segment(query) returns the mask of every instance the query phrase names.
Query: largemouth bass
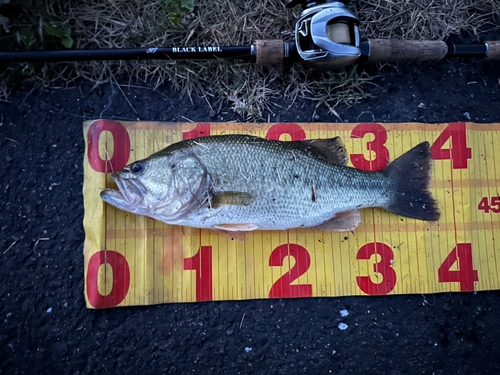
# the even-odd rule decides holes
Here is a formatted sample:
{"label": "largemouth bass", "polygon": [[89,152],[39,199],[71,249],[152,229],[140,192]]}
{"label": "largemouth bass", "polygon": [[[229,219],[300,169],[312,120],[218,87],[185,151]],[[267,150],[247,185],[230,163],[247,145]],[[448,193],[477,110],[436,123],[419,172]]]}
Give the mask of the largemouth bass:
{"label": "largemouth bass", "polygon": [[378,172],[370,172],[347,167],[347,153],[340,138],[283,142],[245,135],[223,135],[199,138],[175,143],[145,159],[136,161],[111,175],[120,190],[106,189],[101,192],[101,199],[120,209],[159,220],[168,224],[235,232],[258,230],[283,230],[295,228],[309,228],[321,230],[342,231],[354,230],[360,223],[360,208],[379,207],[396,214],[425,221],[437,221],[440,216],[438,205],[428,189],[431,177],[432,160],[428,142],[419,144]]}

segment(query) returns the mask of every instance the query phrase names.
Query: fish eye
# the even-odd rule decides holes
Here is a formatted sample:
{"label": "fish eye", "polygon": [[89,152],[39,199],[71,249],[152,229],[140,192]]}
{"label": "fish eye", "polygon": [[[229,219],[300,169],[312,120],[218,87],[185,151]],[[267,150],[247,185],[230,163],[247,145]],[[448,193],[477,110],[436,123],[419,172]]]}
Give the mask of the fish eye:
{"label": "fish eye", "polygon": [[137,162],[132,165],[131,170],[132,173],[137,174],[143,171],[144,167],[143,163],[139,162]]}

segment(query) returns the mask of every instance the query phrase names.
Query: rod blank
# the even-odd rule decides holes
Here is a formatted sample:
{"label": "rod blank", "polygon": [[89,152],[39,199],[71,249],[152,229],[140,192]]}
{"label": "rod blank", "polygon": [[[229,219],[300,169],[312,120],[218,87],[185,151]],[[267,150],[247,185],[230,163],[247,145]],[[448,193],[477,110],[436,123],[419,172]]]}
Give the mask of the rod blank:
{"label": "rod blank", "polygon": [[183,47],[161,48],[108,49],[84,50],[65,50],[43,51],[11,52],[0,52],[0,62],[47,62],[70,61],[111,60],[175,60],[198,59],[204,60],[209,59],[252,59],[252,46],[225,47],[213,46],[211,47]]}

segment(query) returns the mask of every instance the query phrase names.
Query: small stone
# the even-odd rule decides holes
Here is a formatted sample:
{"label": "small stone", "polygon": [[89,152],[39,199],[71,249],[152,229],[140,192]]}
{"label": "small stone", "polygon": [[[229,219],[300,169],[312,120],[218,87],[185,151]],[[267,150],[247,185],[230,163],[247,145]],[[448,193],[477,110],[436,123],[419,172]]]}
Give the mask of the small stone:
{"label": "small stone", "polygon": [[216,117],[217,114],[215,110],[211,109],[213,110],[210,110],[209,115],[210,118],[212,118]]}
{"label": "small stone", "polygon": [[315,121],[319,121],[320,120],[320,116],[317,114],[316,113],[313,117],[314,122]]}
{"label": "small stone", "polygon": [[50,306],[46,311],[47,313],[51,313],[52,312],[52,308]]}
{"label": "small stone", "polygon": [[245,352],[248,353],[253,349],[250,347],[245,347]]}
{"label": "small stone", "polygon": [[342,310],[340,312],[341,317],[346,317],[350,314],[349,313],[346,309]]}
{"label": "small stone", "polygon": [[229,330],[226,330],[226,335],[232,335],[234,332],[235,331],[231,329],[227,329]]}
{"label": "small stone", "polygon": [[342,330],[346,330],[348,327],[348,325],[344,323],[340,323],[338,326],[339,329]]}
{"label": "small stone", "polygon": [[6,161],[9,162],[13,160],[10,156],[6,156]]}

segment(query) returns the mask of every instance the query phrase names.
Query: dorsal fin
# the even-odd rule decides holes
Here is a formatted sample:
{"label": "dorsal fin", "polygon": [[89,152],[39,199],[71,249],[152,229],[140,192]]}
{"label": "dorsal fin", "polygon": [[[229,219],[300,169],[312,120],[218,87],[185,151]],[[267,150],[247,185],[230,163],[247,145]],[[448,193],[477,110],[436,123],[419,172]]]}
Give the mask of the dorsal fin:
{"label": "dorsal fin", "polygon": [[325,160],[334,165],[342,166],[346,166],[348,162],[348,155],[345,147],[341,139],[338,135],[337,137],[326,139],[318,139],[310,140],[294,141],[296,142],[306,147],[306,148],[314,153],[319,157]]}

